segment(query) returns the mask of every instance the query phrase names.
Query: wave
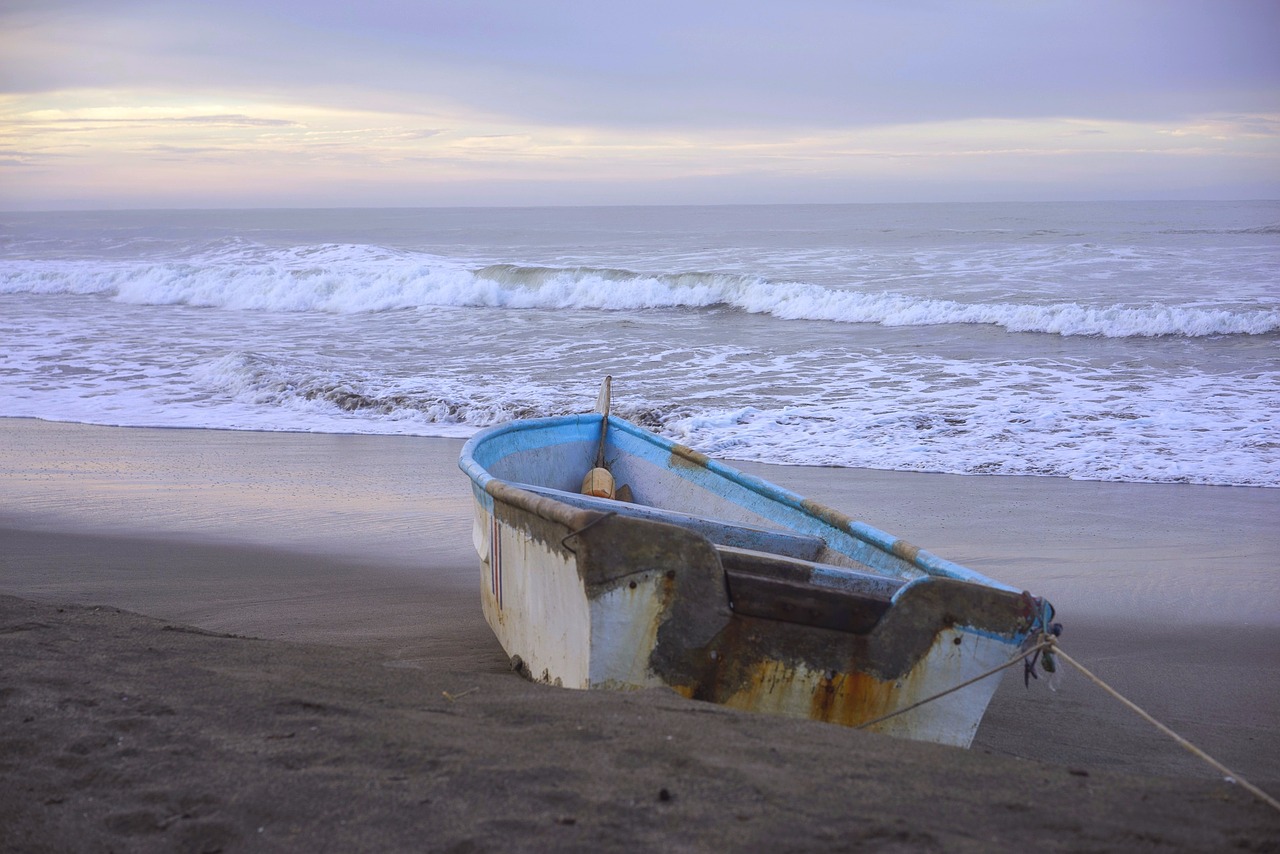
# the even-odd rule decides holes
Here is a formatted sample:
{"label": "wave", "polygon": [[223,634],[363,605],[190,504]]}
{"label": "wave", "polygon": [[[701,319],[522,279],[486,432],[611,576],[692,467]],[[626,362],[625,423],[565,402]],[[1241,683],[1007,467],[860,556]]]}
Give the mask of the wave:
{"label": "wave", "polygon": [[1163,230],[1158,233],[1172,235],[1230,235],[1269,236],[1280,235],[1280,224],[1272,224],[1263,226],[1228,228],[1170,229]]}
{"label": "wave", "polygon": [[[1179,398],[1208,400],[1219,379],[1203,373],[1150,383],[1149,394],[1116,397],[1114,379],[1082,378],[1065,366],[1058,375],[1042,378],[1036,388],[1005,372],[970,374],[947,388],[889,407],[856,396],[841,400],[759,400],[747,407],[698,401],[676,404],[646,396],[644,383],[628,384],[634,390],[615,402],[615,414],[719,458],[791,464],[845,466],[985,475],[1035,475],[1118,481],[1280,486],[1275,428],[1269,415],[1276,403],[1276,376],[1262,377],[1205,406],[1169,407],[1160,401]],[[476,383],[445,377],[394,378],[319,361],[274,358],[262,353],[237,352],[203,364],[195,375],[197,392],[252,406],[257,413],[247,425],[255,429],[288,429],[297,423],[324,430],[466,436],[480,428],[517,419],[579,414],[592,393],[591,383]]]}
{"label": "wave", "polygon": [[[197,388],[234,400],[279,411],[307,410],[308,420],[326,412],[356,416],[363,423],[432,425],[463,428],[461,435],[468,435],[476,429],[516,420],[576,414],[582,412],[582,401],[590,397],[590,388],[540,388],[526,383],[512,391],[501,384],[476,386],[463,380],[452,382],[438,378],[416,382],[392,381],[373,373],[345,372],[295,359],[283,360],[259,353],[235,352],[197,366],[192,374]],[[642,403],[620,402],[612,408],[616,415],[651,429],[661,429],[669,418],[688,416],[687,408],[669,407],[666,411]]]}
{"label": "wave", "polygon": [[1115,338],[1173,336],[1261,335],[1280,331],[1280,308],[1222,308],[1186,305],[1088,305],[1075,302],[1035,303],[1004,302],[972,303],[863,289],[830,287],[803,282],[781,282],[735,273],[694,272],[668,273],[592,267],[556,267],[495,264],[474,268],[450,259],[364,247],[322,246],[288,250],[238,251],[187,260],[148,263],[0,261],[0,293],[104,295],[125,303],[145,305],[186,305],[234,310],[357,313],[436,307],[485,307],[518,309],[623,311],[722,308],[772,316],[782,320],[872,324],[890,327],[965,324],[990,325],[1014,332]]}
{"label": "wave", "polygon": [[[614,377],[627,392],[615,400],[615,413],[715,457],[776,463],[999,475],[1030,475],[1102,480],[1280,487],[1280,438],[1273,414],[1280,405],[1280,373],[1268,365],[1225,374],[1187,368],[1165,373],[1132,366],[1086,367],[1075,361],[949,360],[925,354],[841,360],[829,366],[820,387],[812,388],[813,366],[828,359],[818,354],[772,362],[765,378],[747,377],[681,398],[690,372],[685,366],[635,367]],[[598,376],[574,358],[530,372],[527,362],[504,368],[503,357],[472,366],[469,356],[390,363],[367,357],[355,346],[346,356],[292,344],[279,349],[270,343],[198,355],[159,341],[164,354],[135,352],[136,342],[81,337],[89,351],[67,356],[60,342],[18,348],[20,371],[0,373],[0,397],[7,401],[6,415],[118,425],[464,437],[483,427],[516,419],[581,413],[591,405]]]}

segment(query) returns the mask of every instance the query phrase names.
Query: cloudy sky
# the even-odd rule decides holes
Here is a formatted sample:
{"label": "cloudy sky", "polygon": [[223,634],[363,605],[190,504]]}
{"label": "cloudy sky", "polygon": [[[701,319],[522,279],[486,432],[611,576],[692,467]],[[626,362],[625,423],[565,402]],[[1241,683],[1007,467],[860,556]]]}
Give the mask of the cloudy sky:
{"label": "cloudy sky", "polygon": [[3,0],[0,4],[0,209],[172,207],[835,202],[1039,199],[1279,198],[1280,183],[1280,3],[1275,0],[882,0],[291,0],[152,0]]}

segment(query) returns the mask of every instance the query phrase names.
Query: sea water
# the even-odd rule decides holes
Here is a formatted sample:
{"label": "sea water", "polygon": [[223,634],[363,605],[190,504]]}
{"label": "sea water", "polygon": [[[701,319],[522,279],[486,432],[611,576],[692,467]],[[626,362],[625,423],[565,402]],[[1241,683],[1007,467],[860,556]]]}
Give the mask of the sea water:
{"label": "sea water", "polygon": [[616,413],[714,456],[730,459],[988,475],[1037,475],[1103,480],[1278,486],[1280,476],[1280,202],[1126,203],[0,213],[0,414],[96,424],[457,436],[506,420],[589,411],[603,375],[614,375]]}

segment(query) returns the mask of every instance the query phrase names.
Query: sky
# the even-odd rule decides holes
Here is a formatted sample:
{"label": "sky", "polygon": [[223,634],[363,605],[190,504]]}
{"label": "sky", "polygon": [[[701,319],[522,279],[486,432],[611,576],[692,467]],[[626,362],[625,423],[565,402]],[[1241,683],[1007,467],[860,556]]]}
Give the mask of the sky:
{"label": "sky", "polygon": [[0,210],[59,209],[914,202],[945,201],[1280,198],[1280,3],[1276,0],[770,0],[288,0],[150,0],[0,0]]}

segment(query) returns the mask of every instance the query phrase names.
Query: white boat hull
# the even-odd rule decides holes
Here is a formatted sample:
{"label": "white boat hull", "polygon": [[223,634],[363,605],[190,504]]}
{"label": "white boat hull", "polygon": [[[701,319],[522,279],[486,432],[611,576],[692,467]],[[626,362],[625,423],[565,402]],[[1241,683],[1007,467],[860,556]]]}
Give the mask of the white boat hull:
{"label": "white boat hull", "polygon": [[[611,467],[619,483],[633,485],[639,506],[573,496],[566,489],[590,467],[600,431],[599,415],[518,423],[473,438],[463,459],[476,498],[474,542],[482,564],[482,605],[487,620],[518,668],[532,679],[576,689],[637,689],[664,685],[686,696],[748,710],[857,726],[913,704],[1008,661],[1045,615],[1038,601],[832,511],[748,477],[617,419],[609,419]],[[969,745],[998,682],[990,678],[869,727],[887,734],[960,746]],[[785,547],[805,548],[812,541],[818,560],[774,555]],[[784,574],[802,572],[794,580],[768,572],[776,564]],[[679,513],[698,508],[697,519]]]}

